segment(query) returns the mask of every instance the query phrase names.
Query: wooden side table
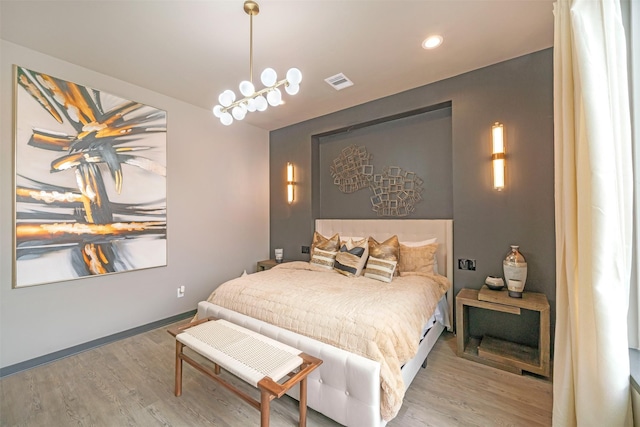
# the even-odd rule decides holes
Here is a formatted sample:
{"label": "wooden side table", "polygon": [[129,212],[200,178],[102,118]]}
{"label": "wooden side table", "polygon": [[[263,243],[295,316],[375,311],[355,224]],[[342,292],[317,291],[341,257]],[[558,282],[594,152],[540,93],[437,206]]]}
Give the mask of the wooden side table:
{"label": "wooden side table", "polygon": [[[280,263],[277,263],[275,259],[268,259],[270,260],[265,260],[257,262],[257,272],[268,270],[275,266],[279,264]],[[289,261],[287,260],[283,260],[282,263],[287,262]]]}
{"label": "wooden side table", "polygon": [[[493,291],[484,286],[481,290],[463,289],[459,292],[456,298],[456,311],[457,355],[464,358],[519,374],[525,371],[549,377],[550,373],[550,309],[548,301],[545,295],[540,293],[524,292],[522,298],[513,298],[509,297],[506,290]],[[469,307],[475,307],[483,309],[519,315],[522,309],[535,311],[539,311],[539,340],[537,348],[531,347],[489,336],[479,337],[473,337],[469,335],[469,325],[468,321]]]}

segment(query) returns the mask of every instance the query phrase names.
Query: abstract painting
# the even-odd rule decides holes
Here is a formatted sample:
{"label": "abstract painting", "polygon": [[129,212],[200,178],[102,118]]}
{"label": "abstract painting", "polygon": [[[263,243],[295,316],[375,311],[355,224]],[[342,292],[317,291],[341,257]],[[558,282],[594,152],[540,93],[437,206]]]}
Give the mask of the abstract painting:
{"label": "abstract painting", "polygon": [[147,105],[21,67],[14,66],[15,84],[14,104],[15,134],[15,250],[13,282],[15,288],[167,265],[166,168],[166,112]]}

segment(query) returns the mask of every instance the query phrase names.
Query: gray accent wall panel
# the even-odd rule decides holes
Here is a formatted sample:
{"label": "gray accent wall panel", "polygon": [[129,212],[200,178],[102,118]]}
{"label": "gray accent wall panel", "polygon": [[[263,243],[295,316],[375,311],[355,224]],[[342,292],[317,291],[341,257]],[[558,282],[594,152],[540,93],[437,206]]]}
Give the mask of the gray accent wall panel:
{"label": "gray accent wall panel", "polygon": [[313,166],[317,167],[320,180],[320,188],[312,197],[317,198],[320,218],[378,218],[377,213],[373,211],[371,201],[372,191],[366,188],[347,194],[341,192],[330,173],[330,167],[344,148],[353,145],[366,148],[372,158],[370,164],[374,166],[374,174],[382,174],[385,166],[401,167],[404,171],[415,172],[424,182],[422,186],[422,200],[415,204],[416,211],[409,217],[418,218],[451,218],[453,211],[452,189],[451,108],[444,108],[387,122],[373,124],[354,131],[346,130],[337,134],[318,138],[319,150],[319,159],[313,159]]}
{"label": "gray accent wall panel", "polygon": [[[320,217],[322,209],[314,199],[321,190],[319,167],[313,160],[320,154],[314,142],[317,136],[347,127],[409,111],[447,102],[451,102],[451,152],[452,186],[442,188],[442,198],[451,197],[454,226],[454,259],[469,258],[477,260],[476,271],[455,270],[455,294],[464,287],[479,289],[487,275],[502,275],[502,261],[512,244],[518,244],[530,267],[525,290],[545,293],[550,302],[552,310],[552,330],[555,323],[555,244],[553,167],[553,49],[547,49],[441,81],[277,130],[270,133],[270,248],[284,247],[286,259],[308,260],[308,255],[301,254],[301,246],[310,244],[316,217]],[[491,126],[497,120],[505,125],[507,169],[506,188],[502,193],[493,190],[491,180]],[[529,340],[529,329],[537,327],[529,322],[504,322],[487,315],[485,323],[491,331]],[[296,166],[296,201],[290,205],[286,203],[285,166],[289,160]],[[398,150],[399,160],[409,161],[411,154]],[[358,209],[345,201],[344,209]],[[341,213],[332,209],[331,214]]]}

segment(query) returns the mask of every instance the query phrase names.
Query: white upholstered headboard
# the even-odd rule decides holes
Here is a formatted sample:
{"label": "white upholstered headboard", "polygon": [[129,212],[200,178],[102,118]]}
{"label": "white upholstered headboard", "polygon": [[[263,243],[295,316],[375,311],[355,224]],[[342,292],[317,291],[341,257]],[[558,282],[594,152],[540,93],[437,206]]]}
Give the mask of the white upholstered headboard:
{"label": "white upholstered headboard", "polygon": [[453,276],[454,272],[453,253],[453,220],[445,219],[441,220],[409,219],[404,220],[396,219],[316,219],[315,230],[324,236],[329,237],[336,233],[346,237],[373,237],[380,242],[396,234],[400,241],[421,241],[436,237],[439,244],[436,255],[438,264],[438,273],[448,278],[451,284],[447,297],[451,316],[453,312]]}

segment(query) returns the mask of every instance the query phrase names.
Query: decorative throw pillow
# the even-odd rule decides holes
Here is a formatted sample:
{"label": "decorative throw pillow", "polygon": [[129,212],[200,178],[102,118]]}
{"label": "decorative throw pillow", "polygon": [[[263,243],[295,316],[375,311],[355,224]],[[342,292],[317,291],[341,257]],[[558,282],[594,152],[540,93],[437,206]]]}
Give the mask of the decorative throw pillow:
{"label": "decorative throw pillow", "polygon": [[338,251],[340,247],[340,238],[337,233],[330,238],[326,238],[316,231],[313,236],[313,240],[311,246],[311,256],[313,257],[314,252],[316,248],[321,249],[327,251]]}
{"label": "decorative throw pillow", "polygon": [[329,269],[333,269],[337,253],[337,251],[329,251],[321,249],[316,247],[312,253],[310,263]]}
{"label": "decorative throw pillow", "polygon": [[406,246],[413,247],[423,246],[434,243],[437,243],[437,237],[433,237],[435,238],[432,238],[420,241],[404,241],[404,240],[400,242],[401,244]]}
{"label": "decorative throw pillow", "polygon": [[346,236],[340,236],[340,247],[343,245],[348,244],[352,244],[353,242],[362,240],[365,237]]}
{"label": "decorative throw pillow", "polygon": [[351,241],[341,246],[336,256],[334,267],[335,270],[347,276],[360,276],[367,260],[369,251],[368,238],[355,242]]}
{"label": "decorative throw pillow", "polygon": [[[400,244],[397,235],[395,235],[381,243],[377,242],[374,238],[369,237],[369,257],[379,258],[377,259],[392,261],[396,261],[396,265],[399,259],[400,249]],[[394,275],[397,275],[397,271],[395,271]]]}
{"label": "decorative throw pillow", "polygon": [[407,276],[413,273],[434,274],[434,269],[435,255],[438,245],[437,243],[434,243],[421,246],[407,246],[401,243],[400,244],[400,256],[398,266],[400,276]]}
{"label": "decorative throw pillow", "polygon": [[364,271],[364,276],[370,278],[382,281],[388,283],[392,281],[397,264],[397,261],[393,260],[389,260],[377,258],[370,255],[367,262],[366,267]]}

